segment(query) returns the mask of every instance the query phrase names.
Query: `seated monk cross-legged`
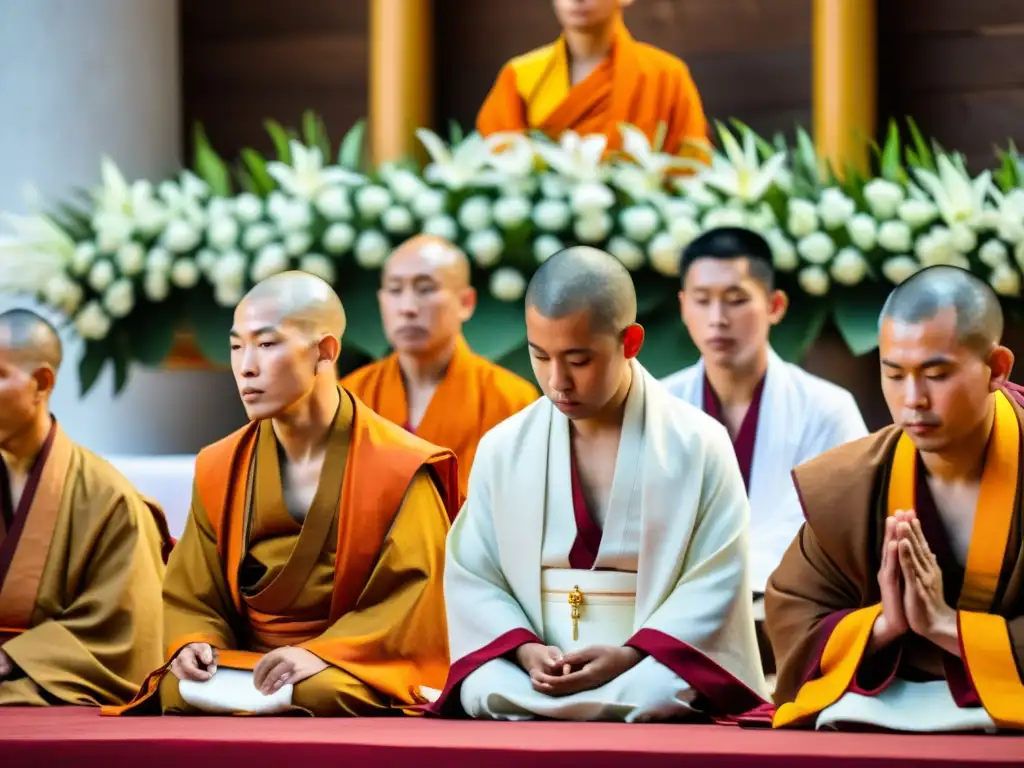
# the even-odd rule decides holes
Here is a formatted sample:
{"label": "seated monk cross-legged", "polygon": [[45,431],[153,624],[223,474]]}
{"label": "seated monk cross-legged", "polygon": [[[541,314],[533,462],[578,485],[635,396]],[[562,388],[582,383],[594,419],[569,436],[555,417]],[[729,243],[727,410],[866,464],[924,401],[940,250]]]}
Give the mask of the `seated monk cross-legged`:
{"label": "seated monk cross-legged", "polygon": [[482,135],[539,130],[556,140],[567,130],[582,134],[605,134],[609,149],[621,148],[620,124],[636,126],[652,143],[664,125],[663,152],[701,158],[708,139],[707,123],[700,96],[686,63],[669,53],[633,39],[623,21],[623,8],[632,4],[632,0],[554,0],[554,10],[563,31],[558,41],[512,59],[501,70],[478,115],[477,128]]}
{"label": "seated monk cross-legged", "polygon": [[457,463],[451,452],[434,447],[382,418],[338,386],[335,367],[346,320],[341,302],[327,283],[309,274],[288,271],[257,284],[237,307],[230,335],[232,367],[251,424],[201,452],[197,458],[193,503],[183,535],[169,563],[163,592],[167,662],[149,677],[131,706],[108,713],[301,713],[324,716],[418,713],[420,687],[443,684],[448,658],[442,587],[444,542],[458,496]]}
{"label": "seated monk cross-legged", "polygon": [[769,581],[766,596],[767,628],[779,665],[775,727],[874,728],[908,731],[965,731],[1024,730],[1024,464],[1021,460],[1024,397],[1007,383],[1015,358],[1001,343],[1004,320],[999,300],[986,283],[965,270],[944,266],[924,269],[895,288],[881,311],[879,339],[883,392],[895,424],[867,437],[827,452],[794,470],[807,520]]}
{"label": "seated monk cross-legged", "polygon": [[0,706],[78,705],[95,707],[128,702],[149,671],[162,657],[160,590],[171,540],[161,508],[141,495],[112,465],[72,442],[48,410],[63,356],[59,334],[49,321],[27,308],[0,313]]}
{"label": "seated monk cross-legged", "polygon": [[462,325],[472,316],[476,300],[467,257],[457,246],[434,236],[417,235],[399,246],[384,264],[378,296],[385,334],[394,351],[383,359],[359,369],[344,378],[341,385],[381,415],[431,443],[452,450],[458,458],[460,474],[460,492],[464,495],[479,441],[488,430],[538,398],[536,386],[471,351],[462,334]]}
{"label": "seated monk cross-legged", "polygon": [[554,255],[537,270],[526,293],[526,323],[534,373],[546,396],[496,427],[483,438],[470,479],[468,497],[451,530],[446,557],[445,592],[453,664],[444,690],[430,707],[435,714],[506,720],[533,719],[647,721],[694,717],[728,719],[762,707],[768,695],[756,644],[748,578],[747,539],[748,503],[726,429],[698,409],[671,396],[635,359],[644,338],[636,319],[636,294],[628,271],[613,256],[593,248],[573,247]]}

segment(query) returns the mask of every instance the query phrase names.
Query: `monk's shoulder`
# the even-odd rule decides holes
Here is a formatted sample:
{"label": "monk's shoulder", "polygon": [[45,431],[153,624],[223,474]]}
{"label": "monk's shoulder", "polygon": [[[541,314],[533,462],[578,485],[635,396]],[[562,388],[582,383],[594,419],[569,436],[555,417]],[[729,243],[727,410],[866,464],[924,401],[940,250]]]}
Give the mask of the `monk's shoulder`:
{"label": "monk's shoulder", "polygon": [[679,57],[669,52],[647,43],[637,42],[637,57],[641,70],[647,74],[658,73],[663,76],[667,75],[682,82],[693,79],[688,65]]}
{"label": "monk's shoulder", "polygon": [[377,381],[381,374],[388,358],[386,357],[367,364],[351,372],[341,379],[340,384],[343,388],[361,398],[366,391],[372,387],[373,382]]}
{"label": "monk's shoulder", "polygon": [[131,527],[135,527],[141,522],[143,514],[150,517],[146,500],[132,482],[107,460],[78,444],[73,444],[72,476],[65,481],[72,484],[74,514],[77,522],[83,522],[91,518],[90,522],[101,525],[113,515],[127,515],[129,519],[125,521]]}
{"label": "monk's shoulder", "polygon": [[835,520],[849,519],[859,514],[868,514],[875,486],[881,470],[890,457],[901,432],[897,426],[890,425],[865,437],[853,440],[828,450],[794,468],[793,478],[808,524],[817,531],[832,528]]}
{"label": "monk's shoulder", "polygon": [[522,407],[537,400],[540,395],[538,388],[532,383],[515,373],[481,356],[473,354],[478,382],[489,397],[493,396],[501,398],[511,407],[517,410]]}
{"label": "monk's shoulder", "polygon": [[554,54],[558,42],[540,46],[510,59],[505,65],[503,69],[515,73],[519,73],[534,67],[546,64],[549,58]]}

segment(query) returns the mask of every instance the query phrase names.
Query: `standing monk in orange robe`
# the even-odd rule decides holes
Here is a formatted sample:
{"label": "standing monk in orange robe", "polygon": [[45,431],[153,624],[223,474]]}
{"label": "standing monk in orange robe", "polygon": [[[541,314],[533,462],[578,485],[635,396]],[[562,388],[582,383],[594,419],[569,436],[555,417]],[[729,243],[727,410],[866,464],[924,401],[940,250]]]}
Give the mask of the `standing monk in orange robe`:
{"label": "standing monk in orange robe", "polygon": [[97,706],[127,702],[161,655],[160,588],[170,539],[161,509],[149,503],[108,463],[73,443],[49,413],[49,404],[62,356],[61,342],[52,324],[33,312],[19,308],[0,315],[0,705],[31,706],[62,705]]}
{"label": "standing monk in orange robe", "polygon": [[346,318],[340,301],[327,283],[309,274],[288,271],[257,284],[237,307],[230,336],[232,369],[251,424],[199,453],[192,507],[184,534],[170,561],[164,587],[167,663],[150,676],[128,711],[176,713],[272,713],[289,711],[321,716],[396,714],[420,704],[418,688],[443,685],[448,661],[442,582],[445,537],[457,496],[457,466],[453,454],[424,442],[376,415],[338,386],[335,369]]}
{"label": "standing monk in orange robe", "polygon": [[807,520],[767,585],[766,626],[779,663],[775,726],[874,727],[910,731],[1024,730],[1024,463],[1021,452],[1024,407],[1006,385],[1014,354],[1000,343],[1004,318],[997,298],[984,281],[956,267],[935,267],[915,275],[895,289],[882,311],[880,346],[883,391],[895,424],[875,434],[827,452],[794,471]]}
{"label": "standing monk in orange robe", "polygon": [[698,91],[685,62],[667,52],[633,40],[623,21],[621,10],[633,0],[554,0],[554,8],[564,34],[555,42],[513,59],[502,68],[477,117],[477,130],[485,136],[501,132],[523,132],[537,128],[556,140],[564,132],[607,135],[609,149],[621,148],[620,123],[632,124],[653,141],[661,122],[667,127],[662,151],[678,155],[689,141],[707,143],[708,126]]}
{"label": "standing monk in orange robe", "polygon": [[389,258],[382,271],[382,285],[378,295],[385,333],[395,352],[381,360],[357,370],[343,380],[343,385],[378,413],[432,443],[453,450],[459,459],[460,493],[465,496],[470,471],[480,439],[491,428],[536,400],[540,394],[533,384],[471,352],[462,335],[462,324],[471,317],[475,304],[475,292],[469,282],[469,263],[464,253],[449,242],[432,236],[416,236],[399,247]]}

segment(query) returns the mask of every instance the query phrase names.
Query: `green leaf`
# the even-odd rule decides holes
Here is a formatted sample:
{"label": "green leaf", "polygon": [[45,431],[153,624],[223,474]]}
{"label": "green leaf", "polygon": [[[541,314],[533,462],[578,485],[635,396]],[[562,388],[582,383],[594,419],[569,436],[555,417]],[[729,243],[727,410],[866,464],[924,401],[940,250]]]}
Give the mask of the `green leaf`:
{"label": "green leaf", "polygon": [[820,333],[828,314],[828,303],[801,295],[797,303],[790,307],[789,311],[780,324],[773,328],[770,335],[770,344],[783,359],[796,364],[800,364],[805,355]]}
{"label": "green leaf", "polygon": [[907,122],[908,127],[915,149],[918,166],[933,172],[937,171],[937,167],[935,157],[931,146],[925,140],[916,123],[913,119],[908,117]]}
{"label": "green leaf", "polygon": [[276,183],[267,170],[267,163],[264,157],[251,148],[244,148],[240,154],[242,161],[247,169],[254,188],[255,194],[265,196],[275,189]]}
{"label": "green leaf", "polygon": [[861,290],[845,292],[839,296],[835,303],[834,322],[851,353],[857,357],[873,351],[878,346],[878,319],[887,294],[882,290],[866,290]]}
{"label": "green leaf", "polygon": [[449,119],[449,144],[453,147],[459,144],[464,140],[465,136],[462,126],[454,119]]}
{"label": "green leaf", "polygon": [[901,160],[901,140],[898,126],[895,122],[891,122],[889,128],[887,139],[884,146],[880,162],[880,171],[883,178],[896,182],[900,182],[905,174]]}
{"label": "green leaf", "polygon": [[230,353],[229,334],[233,319],[233,308],[220,306],[213,300],[212,291],[203,289],[190,291],[187,295],[187,304],[186,317],[193,333],[197,348],[210,363],[225,367],[230,366]]}
{"label": "green leaf", "polygon": [[365,136],[367,124],[365,119],[359,119],[352,127],[343,138],[339,149],[338,164],[352,170],[359,170],[362,166]]}
{"label": "green leaf", "polygon": [[230,172],[227,165],[213,149],[207,139],[201,124],[196,124],[194,144],[195,149],[194,165],[197,175],[209,185],[213,195],[221,197],[228,197],[232,194],[230,178]]}
{"label": "green leaf", "polygon": [[80,391],[83,398],[94,386],[108,358],[107,350],[108,346],[105,342],[90,341],[85,341],[85,348],[78,367]]}
{"label": "green leaf", "polygon": [[668,126],[666,121],[662,120],[658,122],[652,145],[652,149],[656,152],[662,152],[664,149],[665,143],[667,136]]}
{"label": "green leaf", "polygon": [[274,145],[278,160],[283,163],[290,165],[291,161],[290,138],[288,133],[277,121],[271,120],[267,120],[264,124],[266,129],[270,136]]}
{"label": "green leaf", "polygon": [[330,140],[324,124],[322,120],[316,113],[311,110],[307,110],[303,116],[303,129],[305,142],[307,146],[319,148],[325,161],[328,161],[332,154]]}
{"label": "green leaf", "polygon": [[677,308],[663,308],[663,309],[639,320],[645,331],[645,339],[639,355],[639,361],[655,377],[661,378],[675,372],[696,362],[701,356],[682,322]]}
{"label": "green leaf", "polygon": [[376,359],[387,353],[390,346],[384,334],[379,308],[377,293],[380,286],[380,270],[367,270],[350,263],[339,279],[339,283],[336,287],[345,309],[347,324],[343,343],[352,343]]}
{"label": "green leaf", "polygon": [[479,287],[477,305],[472,318],[464,325],[464,335],[469,346],[478,354],[490,360],[501,359],[525,343],[526,335],[523,301],[503,302],[490,295],[485,286]]}
{"label": "green leaf", "polygon": [[803,127],[797,128],[797,157],[809,179],[820,180],[820,172],[819,157],[815,146],[810,136]]}
{"label": "green leaf", "polygon": [[173,348],[176,328],[178,324],[180,304],[173,300],[158,303],[149,303],[133,314],[125,329],[125,353],[140,364],[152,368],[160,366],[168,356]]}

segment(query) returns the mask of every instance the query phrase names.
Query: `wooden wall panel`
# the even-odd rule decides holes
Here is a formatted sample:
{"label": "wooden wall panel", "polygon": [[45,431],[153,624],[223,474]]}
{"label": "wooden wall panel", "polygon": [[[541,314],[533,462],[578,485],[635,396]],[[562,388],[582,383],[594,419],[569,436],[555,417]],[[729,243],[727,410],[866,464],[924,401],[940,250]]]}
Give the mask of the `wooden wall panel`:
{"label": "wooden wall panel", "polygon": [[[760,131],[791,130],[797,124],[810,125],[811,63],[811,0],[643,0],[627,10],[627,23],[634,37],[679,55],[689,65],[711,119],[741,118]],[[474,0],[435,0],[438,41],[436,113],[443,122],[453,118],[465,127],[473,125],[477,111],[504,61],[554,40],[560,32],[549,0],[519,0],[503,3]]]}
{"label": "wooden wall panel", "polygon": [[216,149],[230,156],[247,145],[268,152],[272,146],[262,124],[270,117],[288,126],[299,126],[303,110],[313,109],[321,115],[336,142],[355,121],[366,116],[368,100],[368,6],[366,0],[293,0],[286,5],[274,0],[181,0],[183,117],[189,144],[193,123],[201,121]]}
{"label": "wooden wall panel", "polygon": [[879,3],[880,57],[880,114],[882,118],[912,116],[924,133],[935,137],[944,147],[964,152],[973,171],[996,165],[993,145],[1006,146],[1010,137],[1020,142],[1024,135],[1024,1],[1015,0],[901,0]]}

